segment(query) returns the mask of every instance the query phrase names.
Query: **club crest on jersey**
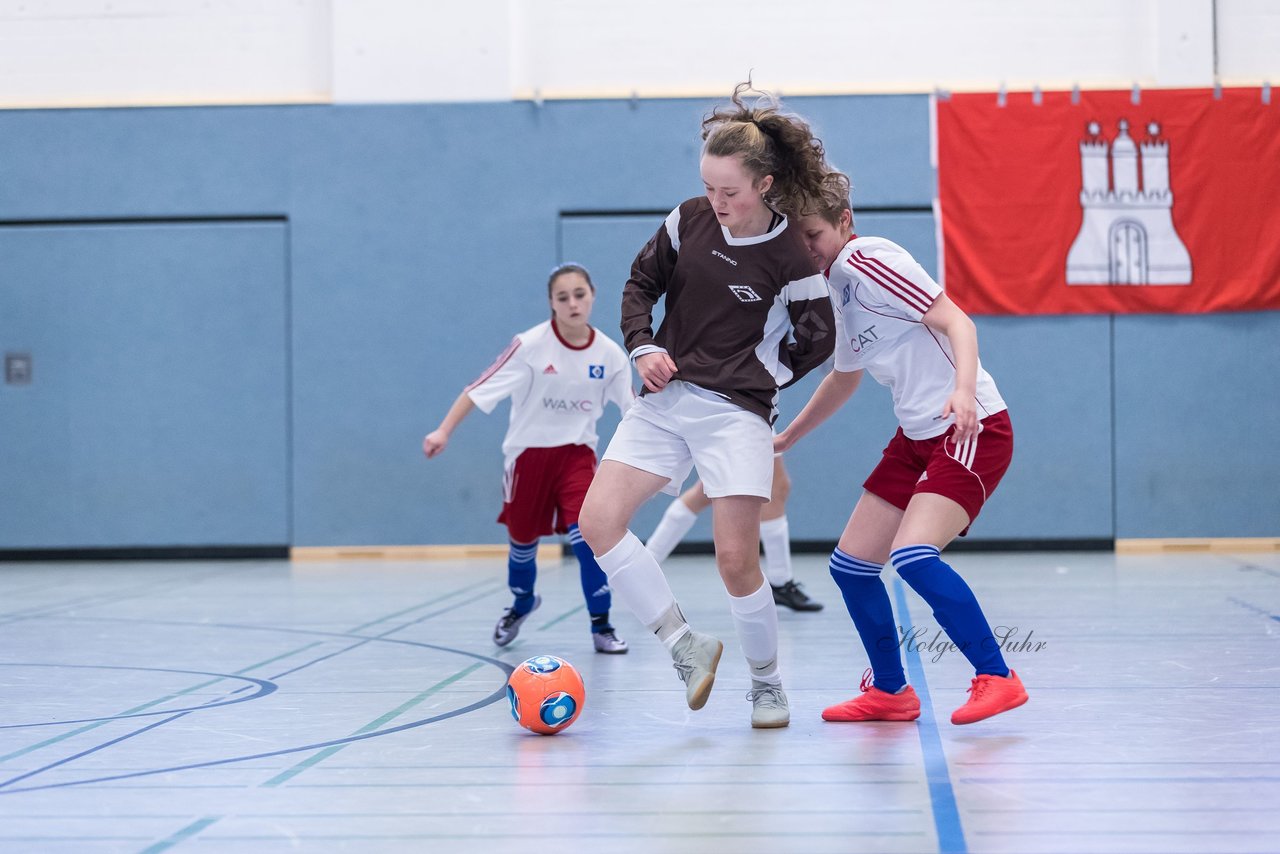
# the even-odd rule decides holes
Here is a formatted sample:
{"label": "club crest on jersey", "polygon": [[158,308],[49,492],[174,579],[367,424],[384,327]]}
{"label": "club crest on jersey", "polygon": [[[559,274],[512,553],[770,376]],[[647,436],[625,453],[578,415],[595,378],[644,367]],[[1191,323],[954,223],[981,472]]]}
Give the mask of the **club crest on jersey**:
{"label": "club crest on jersey", "polygon": [[588,365],[588,377],[594,379],[603,379],[605,375],[605,370],[604,365]]}
{"label": "club crest on jersey", "polygon": [[843,289],[842,294],[842,306],[846,305],[850,302],[851,296],[851,289],[850,285],[846,284]]}
{"label": "club crest on jersey", "polygon": [[761,301],[762,299],[750,286],[730,284],[728,286],[731,291],[741,302],[748,303]]}
{"label": "club crest on jersey", "polygon": [[548,364],[544,369],[542,373],[545,375],[558,374],[558,372],[553,364]]}

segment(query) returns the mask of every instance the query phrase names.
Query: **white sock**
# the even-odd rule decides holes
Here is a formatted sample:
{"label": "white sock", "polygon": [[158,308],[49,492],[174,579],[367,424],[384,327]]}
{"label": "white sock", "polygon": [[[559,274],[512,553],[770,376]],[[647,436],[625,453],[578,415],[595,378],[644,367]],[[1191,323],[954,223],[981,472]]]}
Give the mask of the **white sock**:
{"label": "white sock", "polygon": [[777,661],[778,649],[778,627],[777,612],[770,585],[766,582],[755,592],[743,597],[730,596],[731,611],[742,649],[750,667],[751,675],[754,680],[776,685],[782,683]]}
{"label": "white sock", "polygon": [[777,518],[760,522],[760,536],[765,558],[763,569],[770,586],[782,586],[793,579],[788,521],[785,514]]}
{"label": "white sock", "polygon": [[697,519],[697,514],[691,510],[678,497],[667,509],[645,546],[659,563],[667,559],[675,547],[687,534]]}
{"label": "white sock", "polygon": [[596,555],[597,562],[608,578],[610,588],[615,598],[620,601],[670,649],[689,630],[665,577],[658,563],[634,534],[630,530],[613,549],[602,555]]}

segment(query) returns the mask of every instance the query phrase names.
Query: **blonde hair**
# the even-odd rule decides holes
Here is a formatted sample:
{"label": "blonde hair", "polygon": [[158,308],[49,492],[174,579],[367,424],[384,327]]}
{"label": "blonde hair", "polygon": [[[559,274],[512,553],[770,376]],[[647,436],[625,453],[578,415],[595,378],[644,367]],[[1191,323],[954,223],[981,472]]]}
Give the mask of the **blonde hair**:
{"label": "blonde hair", "polygon": [[808,123],[798,116],[782,112],[778,99],[766,92],[760,92],[754,105],[746,105],[742,95],[754,89],[749,79],[735,88],[730,105],[717,108],[702,122],[703,155],[724,157],[742,156],[744,168],[759,182],[767,175],[773,175],[774,181],[764,200],[788,216],[798,216],[820,195],[823,178],[827,171],[823,144],[813,133]]}

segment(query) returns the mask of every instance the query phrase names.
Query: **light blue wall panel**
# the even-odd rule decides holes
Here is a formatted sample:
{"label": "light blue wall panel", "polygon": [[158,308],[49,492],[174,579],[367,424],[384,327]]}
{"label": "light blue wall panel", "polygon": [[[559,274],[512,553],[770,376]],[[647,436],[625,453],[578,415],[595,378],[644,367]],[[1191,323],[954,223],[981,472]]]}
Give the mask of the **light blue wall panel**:
{"label": "light blue wall panel", "polygon": [[[497,454],[506,414],[470,416],[440,459],[425,461],[418,450],[422,435],[437,423],[453,399],[518,332],[546,318],[545,275],[552,265],[577,253],[559,232],[562,211],[663,210],[702,191],[697,169],[700,123],[710,100],[425,106],[345,107],[300,115],[291,131],[301,144],[290,162],[294,234],[296,489],[295,541],[298,545],[501,541],[505,533],[494,522],[499,485]],[[927,99],[890,97],[815,101],[815,115],[847,162],[868,151],[896,151],[893,180],[872,179],[863,194],[878,204],[927,204],[932,180],[927,166]],[[597,305],[595,321],[606,330],[616,327],[617,308],[605,293]],[[626,267],[640,245],[628,241],[616,265]]]}
{"label": "light blue wall panel", "polygon": [[163,216],[199,217],[286,213],[292,162],[309,141],[294,134],[298,118],[321,107],[230,107],[226,108],[176,108],[4,111],[0,122],[0,219],[67,219]]}
{"label": "light blue wall panel", "polygon": [[1111,485],[1111,382],[1110,317],[1103,316],[997,317],[975,317],[983,366],[991,373],[1007,403],[1014,430],[1014,457],[1009,471],[970,533],[976,538],[1049,539],[1108,539],[1113,537]]}
{"label": "light blue wall panel", "polygon": [[1280,529],[1280,312],[1256,314],[1223,314],[1204,316],[1120,316],[1115,320],[1116,398],[1115,410],[1117,537],[1279,537]]}
{"label": "light blue wall panel", "polygon": [[[182,256],[226,272],[255,322],[274,324],[284,313],[258,302],[287,278],[292,285],[291,396],[277,390],[276,408],[236,397],[192,366],[180,398],[192,412],[240,406],[274,430],[291,407],[292,469],[283,441],[259,456],[270,495],[292,493],[293,544],[497,542],[499,444],[506,414],[468,419],[443,459],[424,461],[418,446],[461,389],[520,331],[546,318],[545,276],[557,260],[575,258],[597,270],[601,293],[594,320],[606,332],[616,330],[616,294],[632,257],[657,220],[606,226],[565,212],[663,211],[702,190],[697,173],[700,122],[712,100],[490,104],[38,111],[0,112],[0,221],[278,215],[289,218],[287,257],[205,245]],[[1173,430],[1145,446],[1129,438],[1160,390],[1182,400],[1188,390],[1151,372],[1155,352],[1140,319],[1119,319],[1115,358],[1119,507],[1111,507],[1109,318],[978,318],[984,357],[1011,403],[1018,443],[1013,470],[974,531],[980,537],[1094,537],[1111,535],[1114,512],[1121,536],[1237,534],[1265,531],[1274,514],[1274,454],[1260,436],[1275,425],[1274,397],[1249,403],[1263,415],[1256,432],[1228,426],[1225,446],[1206,431]],[[880,233],[904,245],[936,274],[931,217],[910,210],[928,205],[934,190],[929,160],[927,98],[916,96],[797,98],[789,104],[812,120],[834,161],[852,174],[859,233]],[[887,396],[870,383],[844,412],[795,454],[791,467],[797,485],[793,530],[804,539],[831,537],[893,426]],[[1202,395],[1226,406],[1273,386],[1275,314],[1168,320],[1183,349],[1167,354]],[[1208,459],[1226,454],[1221,474],[1260,497],[1202,524],[1188,495],[1219,497],[1226,488],[1198,464],[1160,465],[1174,452]],[[159,484],[172,476],[173,460],[127,444],[97,449],[104,472],[130,470]],[[209,307],[184,291],[150,293],[152,270],[134,270],[137,324],[171,317],[181,304]],[[185,519],[191,542],[229,542],[248,512],[229,501]],[[25,293],[0,322],[51,336],[37,351],[35,395],[63,329],[31,316],[41,298]],[[155,248],[122,243],[67,255],[64,263],[123,270]],[[74,386],[28,415],[37,425],[57,425],[64,409],[93,409],[105,400],[96,388]],[[252,539],[276,541],[285,523],[274,497],[263,498],[263,526]],[[9,245],[0,264],[25,271],[50,262]],[[92,346],[147,349],[147,341],[93,334]],[[803,383],[783,396],[784,417],[798,409],[811,387]],[[79,438],[47,428],[72,456]],[[163,544],[143,523],[128,535]],[[0,417],[13,417],[5,388]],[[155,511],[160,521],[182,511]]]}
{"label": "light blue wall panel", "polygon": [[22,227],[0,227],[0,350],[30,352],[34,369],[31,385],[0,385],[0,548],[287,544],[289,540],[287,403],[286,228],[283,222],[207,223]]}

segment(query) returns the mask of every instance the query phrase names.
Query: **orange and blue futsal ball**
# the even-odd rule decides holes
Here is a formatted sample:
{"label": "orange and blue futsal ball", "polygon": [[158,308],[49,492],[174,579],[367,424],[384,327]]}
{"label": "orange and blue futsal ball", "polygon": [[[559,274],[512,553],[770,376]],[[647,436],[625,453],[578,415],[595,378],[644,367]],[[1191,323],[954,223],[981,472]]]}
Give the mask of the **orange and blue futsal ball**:
{"label": "orange and blue futsal ball", "polygon": [[585,686],[579,673],[571,664],[554,656],[540,654],[519,664],[508,680],[507,693],[513,718],[522,726],[536,733],[550,735],[563,731],[577,719],[585,700]]}

